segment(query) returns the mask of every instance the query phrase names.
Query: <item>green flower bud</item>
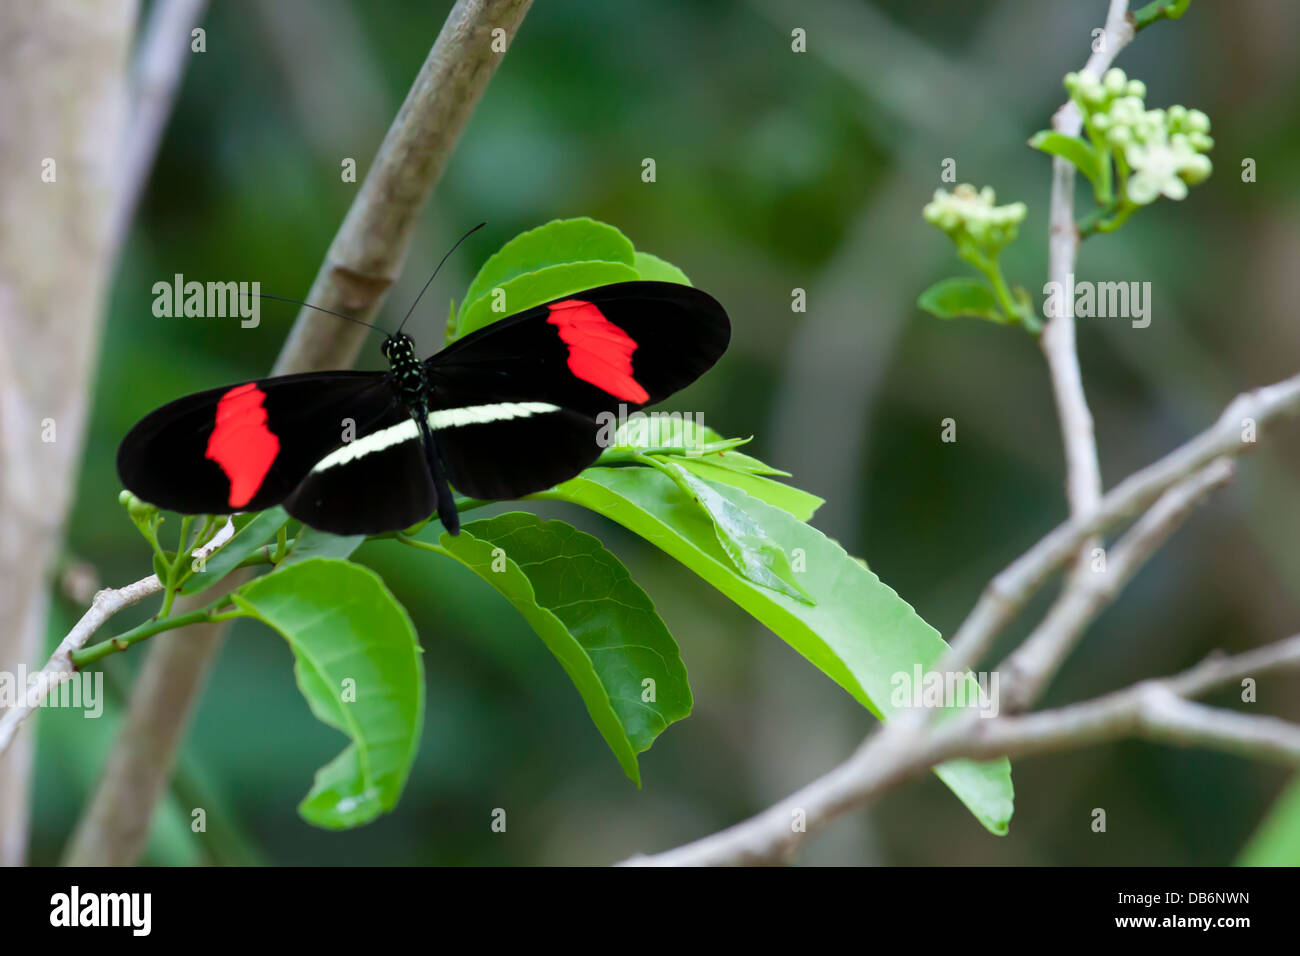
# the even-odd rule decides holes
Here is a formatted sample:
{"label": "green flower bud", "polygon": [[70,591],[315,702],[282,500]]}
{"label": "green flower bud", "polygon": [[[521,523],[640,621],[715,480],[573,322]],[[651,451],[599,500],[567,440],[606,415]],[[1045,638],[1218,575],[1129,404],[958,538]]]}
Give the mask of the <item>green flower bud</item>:
{"label": "green flower bud", "polygon": [[119,502],[126,507],[129,515],[133,520],[147,520],[157,513],[158,509],[154,506],[138,498],[130,492],[124,490],[119,496]]}
{"label": "green flower bud", "polygon": [[951,194],[941,189],[936,190],[932,201],[923,208],[923,218],[949,235],[960,246],[965,239],[989,251],[994,252],[1015,238],[1020,224],[1028,212],[1024,203],[1014,203],[1000,207],[995,205],[996,199],[994,190],[989,186],[977,191],[971,184],[959,184]]}
{"label": "green flower bud", "polygon": [[1205,180],[1212,172],[1212,161],[1204,155],[1199,154],[1187,160],[1180,173],[1182,179],[1190,185],[1195,185]]}

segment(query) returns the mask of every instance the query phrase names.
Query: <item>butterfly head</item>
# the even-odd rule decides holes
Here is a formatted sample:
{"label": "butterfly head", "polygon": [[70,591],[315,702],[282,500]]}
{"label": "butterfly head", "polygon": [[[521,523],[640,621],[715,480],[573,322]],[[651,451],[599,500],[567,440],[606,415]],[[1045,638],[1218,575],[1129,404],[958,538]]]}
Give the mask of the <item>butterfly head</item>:
{"label": "butterfly head", "polygon": [[415,361],[415,348],[413,339],[409,336],[400,332],[386,338],[382,346],[382,351],[385,358],[392,364],[410,363]]}

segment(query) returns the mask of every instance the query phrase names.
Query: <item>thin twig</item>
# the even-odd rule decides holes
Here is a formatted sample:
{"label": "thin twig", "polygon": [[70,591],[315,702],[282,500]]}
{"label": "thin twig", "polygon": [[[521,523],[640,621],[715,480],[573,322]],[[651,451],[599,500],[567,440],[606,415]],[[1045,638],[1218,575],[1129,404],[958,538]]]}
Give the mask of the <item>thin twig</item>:
{"label": "thin twig", "polygon": [[[24,694],[22,699],[0,714],[0,757],[7,750],[19,725],[48,697],[55,687],[72,677],[76,670],[70,655],[78,650],[116,613],[162,591],[163,585],[155,574],[117,589],[104,589],[96,593],[90,608],[62,640],[45,665],[29,678],[29,684],[38,682],[39,690],[30,696]],[[234,525],[229,520],[206,544],[191,553],[196,557],[208,557],[234,535]]]}
{"label": "thin twig", "polygon": [[1098,563],[1090,563],[1062,593],[1042,621],[998,670],[1002,673],[1002,706],[1004,711],[1024,710],[1036,701],[1098,613],[1113,602],[1139,569],[1210,492],[1231,480],[1236,468],[1232,460],[1221,458],[1167,490]]}
{"label": "thin twig", "polygon": [[1300,374],[1239,396],[1225,408],[1215,425],[1154,463],[1124,479],[1102,498],[1096,510],[1084,520],[1073,519],[1058,526],[991,581],[952,639],[950,652],[940,666],[944,670],[961,670],[976,665],[994,639],[1034,593],[1040,589],[1050,575],[1065,564],[1083,541],[1148,507],[1162,492],[1221,457],[1232,457],[1257,447],[1244,437],[1300,410]]}
{"label": "thin twig", "polygon": [[[1254,419],[1255,427],[1300,405],[1300,376],[1236,399],[1212,429],[1128,479],[1104,499],[1092,418],[1083,389],[1070,305],[1050,317],[1042,338],[1058,408],[1067,461],[1067,488],[1071,517],[992,581],[960,629],[938,670],[964,671],[983,656],[992,640],[1055,570],[1076,557],[1064,592],[1037,630],[1008,662],[1013,707],[1027,705],[1039,695],[1095,615],[1114,598],[1143,563],[1209,491],[1231,478],[1233,463],[1227,458],[1244,450],[1244,419]],[[1019,738],[1007,728],[1032,730],[1061,716],[1061,712],[984,720],[965,713],[947,722],[930,724],[931,713],[904,712],[869,738],[847,762],[753,819],[674,851],[628,862],[667,865],[773,862],[789,856],[807,833],[929,767],[955,758],[1015,756],[1037,738]],[[1119,735],[1132,732],[1180,743],[1193,741],[1300,763],[1300,729],[1275,720],[1234,715],[1216,722],[1208,708],[1171,706],[1166,699],[1182,687],[1176,679],[1153,691],[1151,684],[1103,700],[1116,705],[1095,723],[1080,722],[1077,742],[1085,742],[1086,732]],[[1049,278],[1067,290],[1080,246],[1073,211],[1074,167],[1059,158],[1054,161],[1050,217]],[[1124,0],[1112,0],[1103,34],[1083,70],[1099,78],[1135,33]],[[1154,503],[1113,550],[1100,577],[1089,578],[1089,557],[1100,531]],[[1052,119],[1055,130],[1078,136],[1083,118],[1070,101]],[[1049,736],[1057,748],[1076,742],[1067,719]],[[986,743],[993,730],[1001,734],[997,747]],[[1289,661],[1285,642],[1278,662]]]}
{"label": "thin twig", "polygon": [[[780,860],[788,856],[807,833],[936,764],[961,756],[980,758],[1034,752],[1035,728],[1055,728],[1054,723],[1039,724],[1045,714],[968,721],[956,719],[927,732],[925,711],[907,711],[873,735],[849,760],[775,806],[743,823],[667,853],[627,861],[660,865],[739,864]],[[1146,507],[1168,489],[1192,477],[1187,486],[1172,494],[1141,531],[1134,529],[1129,558],[1120,553],[1120,564],[1130,564],[1184,513],[1203,486],[1226,480],[1225,467],[1216,461],[1255,446],[1242,440],[1244,421],[1253,420],[1257,429],[1300,409],[1300,375],[1237,397],[1225,410],[1214,426],[1153,464],[1129,477],[1105,496],[1089,519],[1060,525],[994,579],[960,629],[949,656],[935,669],[945,672],[971,667],[1004,625],[1089,536]],[[1167,682],[1172,691],[1184,696],[1200,694],[1248,668],[1252,673],[1300,663],[1299,636],[1269,648],[1225,661],[1212,662]],[[1087,710],[1073,711],[1069,720],[1079,727],[1078,743],[1091,742]],[[996,746],[987,742],[1009,724],[1013,729]],[[791,819],[805,820],[805,831],[791,830]],[[1122,724],[1118,716],[1105,726],[1109,733]],[[959,735],[978,733],[974,743]],[[1102,715],[1113,715],[1105,704]]]}
{"label": "thin twig", "polygon": [[1149,739],[1185,746],[1201,746],[1249,757],[1284,763],[1300,763],[1300,727],[1288,721],[1265,715],[1250,715],[1182,700],[1162,687],[1155,687],[1146,695],[1139,716],[1139,732]]}
{"label": "thin twig", "polygon": [[118,589],[103,589],[96,594],[91,606],[60,643],[47,663],[37,672],[29,676],[28,684],[38,684],[40,690],[30,694],[20,693],[16,702],[0,715],[0,756],[7,750],[18,728],[34,709],[40,706],[52,690],[61,683],[72,678],[76,671],[71,660],[72,652],[82,647],[91,636],[117,612],[161,591],[163,586],[155,574]]}
{"label": "thin twig", "polygon": [[[1235,472],[1235,462],[1221,457],[1196,473],[1169,488],[1106,555],[1103,551],[1096,562],[1090,559],[1086,572],[1075,574],[1039,624],[996,670],[1000,675],[1000,712],[1007,714],[1022,712],[1036,702],[1097,615],[1114,601],[1148,559],[1186,519],[1192,509],[1212,491],[1231,480]],[[903,719],[919,724],[932,723],[939,714],[933,710],[918,710],[903,715]],[[953,717],[953,721],[978,722],[981,715],[973,711]]]}
{"label": "thin twig", "polygon": [[[972,732],[957,739],[947,739],[941,726],[935,748],[940,759],[946,760],[957,754],[976,760],[997,756],[1025,756],[1110,740],[1136,733],[1155,739],[1184,745],[1199,744],[1227,751],[1276,759],[1279,739],[1295,740],[1300,728],[1275,718],[1253,717],[1217,708],[1171,709],[1165,703],[1170,696],[1183,702],[1224,685],[1275,671],[1300,668],[1300,634],[1239,655],[1212,657],[1197,667],[1164,680],[1142,682],[1091,701],[1023,716],[1010,716],[977,722]],[[1222,732],[1206,732],[1205,713],[1212,713]],[[1282,758],[1300,762],[1300,749],[1294,749]],[[1278,725],[1289,728],[1289,733],[1278,735]]]}
{"label": "thin twig", "polygon": [[[1066,463],[1066,490],[1072,518],[1084,519],[1096,509],[1103,490],[1092,415],[1086,400],[1077,353],[1073,305],[1068,296],[1080,241],[1074,218],[1075,166],[1060,156],[1053,158],[1049,213],[1049,254],[1048,277],[1058,290],[1059,314],[1048,316],[1040,341],[1049,368],[1063,440]],[[1128,0],[1111,0],[1105,28],[1082,72],[1099,78],[1133,35],[1133,28],[1127,17]],[[1053,115],[1052,127],[1065,135],[1078,136],[1083,117],[1071,99]],[[1082,543],[1073,573],[1086,574],[1087,555],[1095,545],[1093,538]]]}
{"label": "thin twig", "polygon": [[768,863],[786,860],[805,837],[835,818],[871,802],[885,792],[941,763],[956,759],[988,760],[998,757],[1023,757],[1137,735],[1179,745],[1196,744],[1240,754],[1300,764],[1300,728],[1280,720],[1197,706],[1169,707],[1168,696],[1184,699],[1247,676],[1256,677],[1272,671],[1300,667],[1300,634],[1266,647],[1233,657],[1219,658],[1166,680],[1144,682],[1090,702],[1026,716],[947,722],[927,731],[914,728],[904,733],[889,733],[893,725],[883,727],[845,762],[776,805],[735,826],[665,853],[631,858],[624,865],[684,866]]}

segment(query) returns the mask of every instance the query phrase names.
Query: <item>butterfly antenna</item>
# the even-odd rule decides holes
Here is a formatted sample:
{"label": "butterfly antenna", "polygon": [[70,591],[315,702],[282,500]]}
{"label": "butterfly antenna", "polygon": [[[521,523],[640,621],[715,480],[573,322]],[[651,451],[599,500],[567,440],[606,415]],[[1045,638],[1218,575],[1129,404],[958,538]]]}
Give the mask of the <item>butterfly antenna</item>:
{"label": "butterfly antenna", "polygon": [[387,337],[387,333],[378,327],[357,318],[294,299],[270,294],[258,293],[255,297],[293,304],[338,317],[366,327]]}
{"label": "butterfly antenna", "polygon": [[460,237],[447,253],[443,257],[413,303],[396,331],[400,332],[405,323],[412,313],[423,295],[436,276],[441,267],[460,244],[473,233],[484,226],[487,222],[481,222]]}

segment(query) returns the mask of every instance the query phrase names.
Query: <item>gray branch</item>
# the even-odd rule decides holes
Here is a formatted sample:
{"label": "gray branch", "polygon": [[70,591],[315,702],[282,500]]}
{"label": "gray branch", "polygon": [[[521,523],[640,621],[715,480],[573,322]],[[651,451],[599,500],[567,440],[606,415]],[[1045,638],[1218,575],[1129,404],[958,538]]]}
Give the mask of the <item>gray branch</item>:
{"label": "gray branch", "polygon": [[685,866],[771,863],[788,859],[804,838],[835,818],[870,803],[889,790],[948,760],[1017,757],[1064,750],[1135,735],[1180,746],[1197,745],[1300,766],[1300,728],[1281,720],[1189,704],[1187,698],[1246,677],[1256,677],[1276,670],[1300,668],[1300,634],[1264,648],[1234,657],[1214,659],[1197,668],[1165,680],[1144,682],[1093,701],[1027,716],[949,721],[931,729],[912,726],[900,731],[888,724],[867,740],[850,759],[773,807],[735,826],[665,853],[628,859],[624,865]]}
{"label": "gray branch", "polygon": [[1000,632],[1055,571],[1059,570],[1088,538],[1149,507],[1161,493],[1221,457],[1234,457],[1257,447],[1246,436],[1300,411],[1300,373],[1288,379],[1238,396],[1223,412],[1215,425],[1151,465],[1131,475],[1107,493],[1088,517],[1064,522],[994,578],[952,638],[952,649],[940,667],[959,671],[977,663]]}
{"label": "gray branch", "polygon": [[[514,38],[532,0],[459,0],[451,11],[335,237],[306,301],[369,321],[402,266],[417,215],[430,196],[468,120],[504,54],[492,51],[493,30],[503,29],[507,43]],[[142,850],[152,812],[170,772],[182,734],[225,629],[221,624],[188,629],[153,644],[101,783],[68,855],[68,862],[87,865],[132,864]],[[272,370],[277,374],[351,366],[359,350],[364,329],[303,309]],[[243,579],[236,575],[229,583],[236,586]]]}
{"label": "gray branch", "polygon": [[[50,576],[74,491],[112,258],[109,224],[117,189],[118,148],[126,129],[126,56],[137,14],[132,0],[43,0],[0,4],[0,622],[0,670],[13,671],[37,659],[44,649]],[[33,737],[24,730],[0,760],[0,866],[21,864],[26,858]]]}
{"label": "gray branch", "polygon": [[[512,40],[533,0],[461,0],[455,5],[381,146],[311,288],[307,302],[369,321],[377,312],[389,287],[400,273],[417,215],[432,193],[465,126],[504,54],[492,52],[492,30],[504,29],[507,42]],[[273,369],[278,374],[352,365],[366,331],[355,323],[323,322],[319,314],[303,308]]]}
{"label": "gray branch", "polygon": [[192,32],[202,21],[208,0],[157,0],[153,7],[136,55],[132,108],[128,131],[123,143],[121,186],[112,209],[110,235],[115,260],[125,241],[150,173],[192,50]]}
{"label": "gray branch", "polygon": [[[1086,399],[1076,347],[1076,331],[1071,305],[1065,296],[1060,296],[1061,314],[1049,318],[1039,340],[1047,361],[1056,402],[1066,461],[1066,490],[1072,518],[1084,519],[1096,509],[1103,490],[1093,418]],[[1075,166],[1061,157],[1053,157],[1049,211],[1049,280],[1062,290],[1070,288],[1069,277],[1075,270],[1080,240],[1074,218]],[[1111,0],[1104,34],[1081,72],[1100,77],[1135,33],[1127,18],[1127,0]],[[1053,128],[1067,135],[1078,136],[1083,119],[1073,101],[1068,101],[1053,117]],[[1072,575],[1076,577],[1087,573],[1087,555],[1095,545],[1095,538],[1083,541]]]}

